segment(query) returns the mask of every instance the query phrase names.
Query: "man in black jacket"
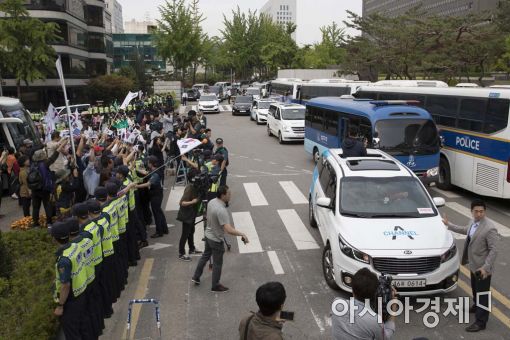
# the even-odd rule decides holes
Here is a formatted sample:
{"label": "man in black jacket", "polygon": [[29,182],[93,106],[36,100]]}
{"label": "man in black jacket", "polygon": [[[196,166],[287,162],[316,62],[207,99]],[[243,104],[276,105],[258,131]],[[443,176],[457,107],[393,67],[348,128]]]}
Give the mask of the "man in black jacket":
{"label": "man in black jacket", "polygon": [[363,157],[367,155],[366,149],[362,142],[356,139],[358,133],[358,129],[354,126],[350,126],[349,129],[347,138],[345,138],[342,144],[342,158],[353,157]]}

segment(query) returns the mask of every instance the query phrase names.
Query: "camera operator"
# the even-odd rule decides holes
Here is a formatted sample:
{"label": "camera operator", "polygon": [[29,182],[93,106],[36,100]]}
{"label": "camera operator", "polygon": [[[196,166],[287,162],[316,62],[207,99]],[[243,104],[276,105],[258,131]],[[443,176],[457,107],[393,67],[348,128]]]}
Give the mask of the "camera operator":
{"label": "camera operator", "polygon": [[286,299],[286,292],[284,286],[279,282],[268,282],[259,287],[256,292],[256,301],[260,311],[243,319],[240,323],[239,328],[240,340],[255,340],[260,339],[279,340],[283,340],[282,330],[283,322],[279,317]]}
{"label": "camera operator", "polygon": [[[360,315],[365,308],[372,312],[373,310],[370,305],[375,306],[377,305],[376,293],[378,289],[379,283],[378,277],[367,268],[362,268],[356,272],[352,280],[352,290],[354,301],[353,305],[357,307],[357,310],[349,311],[341,316],[335,315],[333,312],[332,319],[332,338],[336,340],[355,339],[362,339],[387,340],[391,338],[395,331],[395,319],[392,315],[384,324],[379,324],[377,315],[373,315],[370,312]],[[395,312],[399,306],[393,304],[391,308]],[[392,298],[396,296],[396,291],[392,287]],[[354,323],[350,322],[350,314],[354,315]],[[371,304],[366,305],[367,299]],[[350,305],[348,300],[346,304]]]}
{"label": "camera operator", "polygon": [[196,250],[194,243],[195,222],[200,202],[199,183],[192,180],[201,173],[197,169],[193,169],[188,172],[188,180],[189,182],[184,191],[179,203],[180,207],[178,213],[177,220],[182,221],[182,231],[179,243],[179,259],[183,261],[191,261],[190,257],[185,255],[185,243],[188,242],[189,254],[201,254],[201,251]]}

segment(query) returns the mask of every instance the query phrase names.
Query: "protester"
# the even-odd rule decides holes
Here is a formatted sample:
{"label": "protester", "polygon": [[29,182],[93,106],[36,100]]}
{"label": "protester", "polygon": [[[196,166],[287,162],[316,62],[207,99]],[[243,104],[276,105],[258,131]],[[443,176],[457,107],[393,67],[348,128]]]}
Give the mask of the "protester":
{"label": "protester", "polygon": [[185,245],[187,241],[189,249],[189,254],[201,254],[202,252],[196,249],[194,243],[195,221],[198,211],[198,206],[200,202],[199,192],[197,187],[198,183],[192,183],[191,181],[196,175],[200,173],[199,170],[189,171],[188,178],[189,183],[186,187],[179,203],[180,208],[176,219],[182,222],[182,231],[179,243],[179,259],[185,261],[191,261],[190,257],[185,254]]}
{"label": "protester", "polygon": [[23,210],[24,217],[30,216],[31,198],[31,192],[28,186],[27,177],[28,177],[28,173],[30,166],[30,160],[26,155],[21,155],[19,159],[19,163],[21,167],[19,175],[19,182],[20,186],[19,193],[20,197],[19,200]]}

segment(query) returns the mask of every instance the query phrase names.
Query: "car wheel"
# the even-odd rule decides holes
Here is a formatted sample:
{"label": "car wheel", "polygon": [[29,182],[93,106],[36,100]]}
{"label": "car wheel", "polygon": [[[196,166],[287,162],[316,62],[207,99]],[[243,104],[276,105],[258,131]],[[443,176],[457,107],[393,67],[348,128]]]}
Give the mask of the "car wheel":
{"label": "car wheel", "polygon": [[268,136],[270,136],[271,138],[272,134],[269,124],[267,126],[267,130]]}
{"label": "car wheel", "polygon": [[453,186],[452,187],[451,180],[451,172],[450,168],[449,163],[446,158],[442,157],[441,157],[439,165],[439,177],[437,185],[439,189],[446,190],[451,190]]}
{"label": "car wheel", "polygon": [[309,221],[310,225],[312,228],[316,228],[318,227],[313,211],[313,205],[311,197],[310,196],[309,203]]}
{"label": "car wheel", "polygon": [[252,114],[250,112],[250,121],[254,121]]}
{"label": "car wheel", "polygon": [[327,243],[323,251],[322,260],[323,274],[327,284],[331,288],[335,290],[339,290],[340,288],[336,282],[335,280],[335,276],[333,260],[332,252],[331,247],[329,243]]}
{"label": "car wheel", "polygon": [[235,111],[233,109],[232,114],[232,116],[235,116]]}
{"label": "car wheel", "polygon": [[312,155],[314,163],[317,164],[319,160],[320,156],[318,148],[315,147],[313,150],[313,155]]}
{"label": "car wheel", "polygon": [[278,133],[278,139],[280,144],[284,144],[284,141],[280,130]]}

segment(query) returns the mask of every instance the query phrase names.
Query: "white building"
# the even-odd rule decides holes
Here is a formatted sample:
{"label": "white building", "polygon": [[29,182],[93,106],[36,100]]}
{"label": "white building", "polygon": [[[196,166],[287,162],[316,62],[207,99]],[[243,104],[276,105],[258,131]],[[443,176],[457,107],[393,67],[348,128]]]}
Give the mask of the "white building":
{"label": "white building", "polygon": [[[288,23],[292,23],[296,24],[297,12],[297,0],[270,0],[262,7],[261,12],[268,15],[272,18],[274,22],[284,25]],[[296,32],[292,36],[295,41],[296,39]]]}
{"label": "white building", "polygon": [[145,34],[152,33],[157,27],[157,23],[151,20],[138,21],[134,19],[129,20],[131,21],[125,21],[124,24],[124,33],[129,34]]}
{"label": "white building", "polygon": [[112,17],[112,33],[116,34],[120,34],[124,33],[123,18],[122,9],[122,5],[116,0],[107,0],[106,3],[106,9],[111,13]]}

